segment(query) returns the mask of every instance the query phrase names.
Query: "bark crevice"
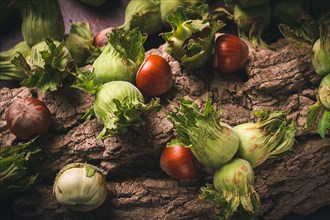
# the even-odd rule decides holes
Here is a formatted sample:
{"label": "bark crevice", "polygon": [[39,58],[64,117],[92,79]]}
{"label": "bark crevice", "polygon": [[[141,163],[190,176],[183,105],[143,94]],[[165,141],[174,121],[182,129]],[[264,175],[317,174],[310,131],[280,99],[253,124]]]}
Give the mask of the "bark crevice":
{"label": "bark crevice", "polygon": [[[146,124],[125,134],[101,140],[95,138],[102,129],[102,125],[96,118],[86,121],[82,118],[85,112],[92,106],[93,97],[83,92],[68,86],[52,93],[37,93],[38,98],[45,102],[52,114],[53,124],[50,132],[45,136],[43,145],[44,159],[40,165],[40,175],[43,181],[34,186],[31,190],[13,198],[13,214],[16,219],[103,219],[108,218],[121,219],[214,219],[214,205],[198,200],[199,188],[212,180],[212,173],[208,171],[202,174],[196,181],[178,181],[170,178],[159,167],[160,153],[169,141],[175,137],[173,126],[166,116],[178,102],[179,96],[192,99],[202,106],[208,95],[212,98],[215,104],[222,107],[222,121],[233,126],[242,123],[254,120],[251,113],[252,109],[290,110],[289,117],[296,120],[298,128],[297,141],[293,151],[275,159],[270,159],[255,169],[256,177],[256,189],[260,195],[262,202],[260,213],[265,219],[280,219],[292,212],[306,216],[321,207],[330,205],[330,175],[330,138],[320,139],[314,130],[303,129],[306,121],[307,107],[315,102],[315,97],[320,79],[314,72],[311,64],[309,51],[296,48],[284,40],[279,40],[275,45],[277,50],[257,49],[250,48],[249,59],[246,68],[247,81],[244,77],[234,75],[224,76],[217,74],[209,67],[191,72],[183,68],[166,53],[163,45],[146,53],[160,54],[169,62],[173,73],[174,85],[172,89],[161,97],[162,108],[159,112],[151,111],[142,115]],[[52,184],[56,174],[63,166],[72,162],[89,162],[101,168],[107,178],[109,195],[104,205],[88,213],[78,213],[72,212],[59,205],[52,194]],[[25,88],[10,89],[0,88],[0,146],[10,146],[18,140],[7,130],[4,118],[6,110],[14,98],[34,97],[35,91]]]}

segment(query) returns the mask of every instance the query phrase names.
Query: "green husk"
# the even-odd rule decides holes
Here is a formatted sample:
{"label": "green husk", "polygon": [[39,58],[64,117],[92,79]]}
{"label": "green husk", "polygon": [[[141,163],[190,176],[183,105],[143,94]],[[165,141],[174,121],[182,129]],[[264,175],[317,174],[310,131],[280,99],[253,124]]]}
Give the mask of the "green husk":
{"label": "green husk", "polygon": [[215,35],[224,25],[221,21],[215,21],[209,17],[209,10],[207,5],[204,4],[199,6],[185,7],[186,8],[180,7],[168,16],[167,20],[170,24],[172,28],[171,32],[164,33],[162,36],[166,41],[166,51],[184,66],[191,69],[202,68],[208,60],[212,52]]}
{"label": "green husk", "polygon": [[88,110],[84,116],[88,121],[94,114],[104,125],[104,127],[97,138],[105,138],[119,134],[123,134],[129,131],[134,126],[139,126],[145,123],[140,117],[142,113],[153,108],[160,109],[159,99],[152,99],[149,103],[145,103],[142,93],[132,84],[126,81],[112,81],[104,84],[97,80],[95,74],[91,71],[81,68],[74,72],[71,73],[76,77],[76,82],[72,87],[82,90],[91,94],[95,95],[94,105]]}
{"label": "green husk", "polygon": [[170,0],[172,1],[166,0],[160,0],[160,7],[161,17],[162,21],[165,26],[169,26],[169,24],[167,21],[167,17],[172,13],[178,8],[181,7],[185,8],[186,7],[190,7],[194,5],[197,5],[205,3],[205,0]]}
{"label": "green husk", "polygon": [[40,42],[45,41],[47,37],[51,38],[55,40],[60,41],[64,35],[65,28],[62,14],[60,6],[58,0],[51,0],[53,1],[45,0],[39,0],[35,1],[31,0],[17,0],[17,5],[21,13],[23,19],[22,26],[22,32],[24,40],[31,46],[32,46]]}
{"label": "green husk", "polygon": [[99,89],[95,95],[94,105],[94,112],[97,118],[102,121],[104,125],[103,129],[98,136],[98,138],[104,138],[118,134],[123,134],[128,132],[129,127],[142,125],[145,123],[140,117],[142,113],[156,107],[156,108],[160,107],[159,103],[159,99],[154,99],[150,102],[146,104],[144,102],[144,98],[140,91],[132,84],[128,82],[124,81],[113,81],[105,84]]}
{"label": "green husk", "polygon": [[128,4],[125,11],[125,21],[122,27],[123,27],[127,30],[138,28],[142,33],[146,33],[149,35],[159,32],[162,28],[162,23],[160,9],[160,0],[131,0]]}
{"label": "green husk", "polygon": [[71,86],[74,88],[76,88],[91,94],[94,95],[95,95],[102,85],[96,78],[95,74],[92,72],[88,70],[81,68],[77,69],[75,69],[77,70],[70,73],[76,78],[76,82]]}
{"label": "green husk", "polygon": [[0,147],[0,201],[2,202],[10,197],[14,195],[14,193],[21,192],[27,190],[36,181],[38,174],[36,170],[37,164],[40,158],[40,154],[41,148],[37,147],[33,139],[32,141],[22,144],[16,146]]}
{"label": "green husk", "polygon": [[9,80],[22,81],[26,76],[26,74],[19,68],[18,68],[11,62],[14,57],[18,53],[22,54],[23,57],[26,57],[29,53],[31,49],[29,45],[24,41],[22,41],[9,50],[1,52],[0,55],[0,80]]}
{"label": "green husk", "polygon": [[262,35],[265,30],[270,26],[271,22],[271,4],[266,4],[257,7],[247,8],[242,8],[236,5],[234,8],[234,20],[237,25],[239,37],[251,42],[254,47],[261,45],[267,47],[269,47],[267,43],[262,39]]}
{"label": "green husk", "polygon": [[318,92],[319,99],[322,105],[328,110],[330,110],[330,73],[329,73],[322,79],[319,87]]}
{"label": "green husk", "polygon": [[53,193],[57,201],[64,206],[69,209],[74,211],[83,212],[87,212],[92,210],[98,207],[103,204],[106,199],[108,193],[107,192],[106,180],[100,169],[90,164],[84,163],[71,163],[61,168],[61,170],[57,174],[54,182],[53,189]]}
{"label": "green husk", "polygon": [[213,178],[213,185],[209,184],[201,188],[201,193],[199,197],[201,199],[215,203],[217,209],[216,214],[217,219],[221,220],[232,219],[255,219],[260,206],[260,199],[258,194],[254,188],[254,173],[252,167],[248,161],[238,158],[228,163],[216,171]]}
{"label": "green husk", "polygon": [[250,162],[253,168],[261,164],[269,158],[276,157],[276,156],[292,149],[295,139],[295,131],[296,131],[294,122],[288,123],[286,120],[286,113],[280,112],[272,112],[265,110],[261,111],[254,111],[254,115],[260,119],[255,123],[246,123],[238,125],[233,128],[240,140],[240,144],[238,149],[237,156]]}
{"label": "green husk", "polygon": [[231,127],[221,122],[220,119],[221,110],[212,106],[210,97],[207,99],[205,105],[204,110],[200,110],[197,104],[185,99],[180,98],[180,107],[175,107],[176,112],[171,112],[168,116],[173,124],[178,136],[177,141],[190,148],[195,157],[204,165],[213,169],[216,169],[222,166],[232,159],[238,149],[239,141],[237,134],[234,133]]}
{"label": "green husk", "polygon": [[88,22],[73,22],[71,25],[70,33],[65,36],[64,44],[66,48],[70,51],[72,58],[78,66],[82,66],[87,63],[87,59],[91,56],[94,49],[93,42],[93,33]]}
{"label": "green husk", "polygon": [[57,90],[58,86],[61,86],[62,81],[66,78],[70,71],[73,66],[73,61],[71,57],[70,53],[67,48],[64,47],[64,42],[57,42],[47,37],[46,41],[41,42],[35,45],[31,50],[31,54],[25,58],[22,54],[18,53],[13,59],[12,62],[16,67],[24,71],[24,72],[27,77],[22,81],[22,85],[31,88],[35,87],[39,88],[41,92],[45,92],[48,90],[53,91]]}
{"label": "green husk", "polygon": [[317,74],[323,76],[330,73],[330,12],[323,17],[322,18],[319,23],[320,31],[320,39],[315,42],[312,49],[312,64]]}
{"label": "green husk", "polygon": [[143,45],[146,39],[146,35],[142,34],[139,30],[135,29],[127,31],[121,28],[114,28],[109,34],[109,42],[104,49],[100,56],[94,61],[93,66],[93,71],[96,76],[96,78],[100,83],[104,83],[117,80],[122,81],[126,81],[134,83],[138,69],[144,60],[145,54],[145,50]]}
{"label": "green husk", "polygon": [[310,128],[311,127],[318,122],[316,130],[323,139],[330,128],[330,74],[329,74],[323,78],[320,84],[317,97],[318,101],[314,104],[312,105],[308,108],[306,124],[306,128]]}

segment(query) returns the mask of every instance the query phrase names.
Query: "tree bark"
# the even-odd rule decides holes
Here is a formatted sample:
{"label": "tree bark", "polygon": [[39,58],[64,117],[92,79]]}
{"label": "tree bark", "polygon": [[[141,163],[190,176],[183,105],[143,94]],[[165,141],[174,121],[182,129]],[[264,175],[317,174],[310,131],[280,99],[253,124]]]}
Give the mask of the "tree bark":
{"label": "tree bark", "polygon": [[[183,68],[165,52],[163,44],[160,48],[149,50],[147,54],[160,54],[170,62],[174,78],[174,85],[170,91],[160,97],[163,108],[158,112],[153,110],[142,115],[146,123],[138,128],[132,128],[128,134],[115,136],[102,140],[96,139],[97,134],[102,130],[102,124],[96,118],[86,121],[81,117],[92,106],[93,97],[81,91],[71,88],[69,82],[56,92],[43,94],[35,90],[24,88],[11,89],[5,88],[0,89],[0,146],[8,146],[17,143],[15,136],[8,131],[4,120],[6,109],[15,98],[38,97],[47,105],[53,115],[53,127],[43,138],[42,148],[44,157],[40,165],[40,180],[32,189],[13,198],[12,212],[15,219],[165,219],[214,219],[214,205],[198,199],[199,188],[212,180],[212,171],[206,169],[198,179],[189,181],[180,181],[170,178],[160,168],[159,163],[160,153],[167,143],[176,136],[171,123],[166,116],[178,102],[178,97],[190,98],[202,106],[208,95],[212,98],[215,104],[222,107],[222,121],[232,126],[254,120],[251,111],[255,109],[290,110],[289,117],[297,122],[297,141],[292,152],[287,153],[278,158],[270,159],[255,169],[256,179],[255,187],[261,198],[262,206],[259,215],[266,219],[280,219],[291,213],[307,215],[322,207],[330,205],[330,136],[322,139],[316,134],[314,129],[305,130],[307,107],[316,101],[317,87],[321,79],[315,73],[310,62],[310,51],[302,49],[297,49],[283,39],[274,44],[276,51],[263,48],[255,49],[249,46],[249,61],[246,65],[246,72],[225,76],[215,73],[210,64],[197,71],[189,71]],[[107,179],[109,193],[106,202],[100,207],[88,213],[79,213],[70,211],[58,204],[52,193],[52,186],[56,173],[65,165],[74,162],[88,162],[101,168]]]}

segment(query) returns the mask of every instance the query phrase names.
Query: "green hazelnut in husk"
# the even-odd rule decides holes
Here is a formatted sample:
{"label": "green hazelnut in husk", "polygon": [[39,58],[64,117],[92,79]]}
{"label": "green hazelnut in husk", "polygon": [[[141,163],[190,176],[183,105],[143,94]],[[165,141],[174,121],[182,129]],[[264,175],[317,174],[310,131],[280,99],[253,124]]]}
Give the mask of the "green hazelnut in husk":
{"label": "green hazelnut in husk", "polygon": [[321,103],[326,109],[330,110],[330,73],[326,75],[322,80],[319,87],[318,92],[319,99]]}
{"label": "green hazelnut in husk", "polygon": [[216,214],[218,219],[253,219],[256,217],[260,204],[260,199],[258,194],[254,188],[254,184],[255,178],[253,169],[250,163],[243,159],[235,158],[217,170],[213,177],[213,187],[210,183],[206,187],[202,187],[200,197],[201,199],[215,203],[217,210]]}
{"label": "green hazelnut in husk", "polygon": [[65,40],[64,43],[65,47],[69,50],[71,54],[73,59],[78,66],[82,66],[87,63],[86,62],[86,61],[90,55],[91,56],[93,48],[94,48],[93,43],[93,34],[90,28],[90,26],[88,22],[73,22],[71,26],[71,28],[70,33],[65,36]]}
{"label": "green hazelnut in husk", "polygon": [[239,143],[239,139],[237,135],[230,126],[220,121],[221,109],[213,106],[210,98],[207,99],[203,110],[195,103],[180,97],[180,106],[176,107],[176,111],[171,112],[168,116],[172,123],[178,135],[177,141],[190,148],[193,154],[200,163],[212,169],[217,169],[230,161],[234,156],[237,151]]}
{"label": "green hazelnut in husk", "polygon": [[172,1],[165,0],[161,0],[160,8],[161,16],[162,21],[165,26],[169,26],[168,22],[167,21],[167,16],[169,15],[178,8],[181,7],[188,7],[199,4],[204,3],[205,3],[205,0],[170,0]]}
{"label": "green hazelnut in husk", "polygon": [[55,196],[57,201],[64,206],[71,210],[83,212],[87,212],[92,210],[98,207],[103,204],[106,199],[107,195],[107,187],[105,178],[101,171],[96,167],[92,165],[84,163],[71,163],[62,168],[58,173],[56,177],[55,182],[53,186],[53,192]]}
{"label": "green hazelnut in husk", "polygon": [[254,111],[254,113],[259,119],[256,123],[251,122],[245,123],[238,125],[233,128],[234,132],[238,135],[240,142],[237,154],[237,156],[250,162],[253,168],[265,162],[269,157],[274,157],[287,151],[291,150],[294,144],[295,138],[295,131],[296,131],[294,123],[287,123],[286,118],[286,113],[280,112],[272,112],[266,110],[262,111]]}
{"label": "green hazelnut in husk", "polygon": [[322,18],[319,23],[320,31],[320,39],[317,40],[314,44],[312,50],[312,64],[317,74],[323,76],[329,73],[330,73],[330,12],[323,17]]}
{"label": "green hazelnut in husk", "polygon": [[96,116],[99,120],[103,122],[104,126],[103,130],[99,133],[98,138],[104,138],[118,134],[123,134],[129,131],[129,128],[133,126],[137,126],[141,125],[145,123],[140,116],[143,112],[147,111],[152,108],[159,107],[159,99],[154,99],[148,103],[146,103],[142,94],[137,87],[130,83],[125,81],[112,81],[102,85],[95,95],[95,99],[93,107]]}
{"label": "green hazelnut in husk", "polygon": [[39,0],[35,1],[25,0],[18,0],[17,5],[21,13],[23,19],[22,24],[22,32],[24,40],[31,46],[32,46],[42,41],[46,40],[47,36],[55,40],[61,40],[64,35],[65,28],[62,14],[60,6],[58,0]]}
{"label": "green hazelnut in husk", "polygon": [[183,66],[190,69],[197,69],[203,67],[207,62],[212,54],[215,35],[224,25],[221,21],[214,20],[209,15],[209,9],[207,4],[203,4],[198,6],[184,7],[180,7],[168,16],[167,20],[170,24],[172,28],[172,32],[167,32],[162,35],[166,42],[166,51]]}
{"label": "green hazelnut in husk", "polygon": [[162,23],[160,9],[160,0],[131,0],[128,4],[125,11],[125,21],[123,27],[129,30],[131,29],[138,28],[142,33],[146,33],[149,35],[154,34],[158,32],[162,29]]}
{"label": "green hazelnut in husk", "polygon": [[323,76],[328,73],[330,73],[330,44],[326,45],[328,46],[321,46],[321,41],[319,38],[314,44],[312,50],[312,64],[317,74]]}
{"label": "green hazelnut in husk", "polygon": [[135,82],[136,74],[140,66],[144,60],[145,54],[145,50],[143,46],[144,41],[146,40],[146,36],[136,29],[126,31],[122,28],[114,28],[108,35],[109,39],[109,43],[105,47],[100,56],[94,61],[93,66],[93,72],[96,78],[100,83],[104,83],[117,80],[123,81],[127,81],[133,83]]}

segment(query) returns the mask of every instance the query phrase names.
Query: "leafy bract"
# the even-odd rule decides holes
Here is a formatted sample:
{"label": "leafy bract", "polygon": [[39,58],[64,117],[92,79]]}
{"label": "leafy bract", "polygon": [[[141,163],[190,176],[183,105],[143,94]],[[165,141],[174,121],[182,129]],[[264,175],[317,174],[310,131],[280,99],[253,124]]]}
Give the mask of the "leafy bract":
{"label": "leafy bract", "polygon": [[70,53],[67,48],[64,47],[64,42],[59,43],[49,38],[45,41],[41,42],[34,46],[31,50],[31,54],[25,58],[22,54],[18,53],[18,55],[13,58],[12,62],[17,68],[21,68],[24,72],[27,78],[22,81],[22,85],[31,88],[38,87],[42,93],[48,90],[55,91],[59,85],[60,86],[62,81],[66,78],[70,71],[73,65],[73,62]]}
{"label": "leafy bract", "polygon": [[97,118],[102,121],[104,125],[103,129],[98,136],[98,138],[103,138],[117,134],[122,134],[126,133],[131,126],[136,126],[144,124],[144,121],[140,117],[142,113],[156,107],[159,107],[159,99],[154,99],[150,102],[146,104],[144,103],[144,99],[140,91],[132,84],[128,82],[124,81],[114,81],[105,84],[99,89],[95,95],[94,107],[94,111]]}
{"label": "leafy bract", "polygon": [[204,165],[214,169],[218,168],[228,162],[233,157],[237,150],[239,142],[238,137],[232,130],[231,127],[225,124],[220,121],[221,110],[213,106],[210,98],[207,99],[205,105],[204,110],[201,110],[197,104],[192,102],[192,101],[180,98],[180,106],[176,107],[176,111],[170,112],[169,115],[169,119],[171,120],[178,135],[178,140],[185,146],[189,147],[196,158]]}
{"label": "leafy bract", "polygon": [[221,29],[225,25],[220,21],[216,21],[210,18],[208,12],[208,6],[204,3],[203,5],[187,7],[180,7],[171,14],[167,16],[167,20],[172,27],[172,31],[163,34],[163,37],[166,41],[166,48],[167,52],[184,66],[191,69],[199,68],[205,65],[211,55],[215,36],[215,33]]}
{"label": "leafy bract", "polygon": [[274,157],[287,151],[291,150],[293,146],[295,141],[295,137],[296,127],[294,122],[289,123],[286,119],[287,114],[286,112],[276,111],[272,112],[267,110],[260,111],[253,111],[255,117],[260,119],[255,123],[250,122],[238,125],[232,129],[239,135],[240,143],[237,154],[240,158],[244,159],[250,162],[253,168],[260,165],[270,157]]}
{"label": "leafy bract", "polygon": [[190,7],[194,5],[197,5],[202,4],[206,2],[205,0],[170,0],[172,1],[165,0],[161,0],[160,3],[160,9],[161,17],[163,24],[167,26],[168,25],[167,21],[167,17],[177,9],[177,8],[182,7]]}
{"label": "leafy bract", "polygon": [[41,149],[34,143],[35,139],[29,142],[15,146],[0,147],[0,201],[3,201],[13,195],[14,193],[23,191],[29,188],[36,180],[38,174],[35,168],[37,167],[37,163],[40,158],[40,153]]}
{"label": "leafy bract", "polygon": [[146,39],[146,35],[142,34],[139,30],[135,29],[127,31],[121,28],[115,28],[108,34],[109,42],[99,57],[94,61],[93,66],[93,71],[97,79],[100,83],[104,83],[117,80],[118,81],[127,81],[133,83],[135,82],[135,77],[138,69],[144,60],[145,54],[145,50],[143,45]]}
{"label": "leafy bract", "polygon": [[88,22],[73,22],[71,25],[70,33],[65,36],[64,44],[66,48],[70,51],[72,58],[78,66],[82,66],[87,63],[87,59],[91,56],[94,50],[93,41],[93,33]]}
{"label": "leafy bract", "polygon": [[216,171],[213,178],[213,185],[209,184],[201,188],[201,193],[199,197],[200,199],[213,202],[216,206],[217,210],[216,215],[218,219],[255,219],[257,215],[257,212],[260,207],[260,199],[258,194],[254,188],[254,173],[252,168],[248,161],[238,158],[231,161]]}

